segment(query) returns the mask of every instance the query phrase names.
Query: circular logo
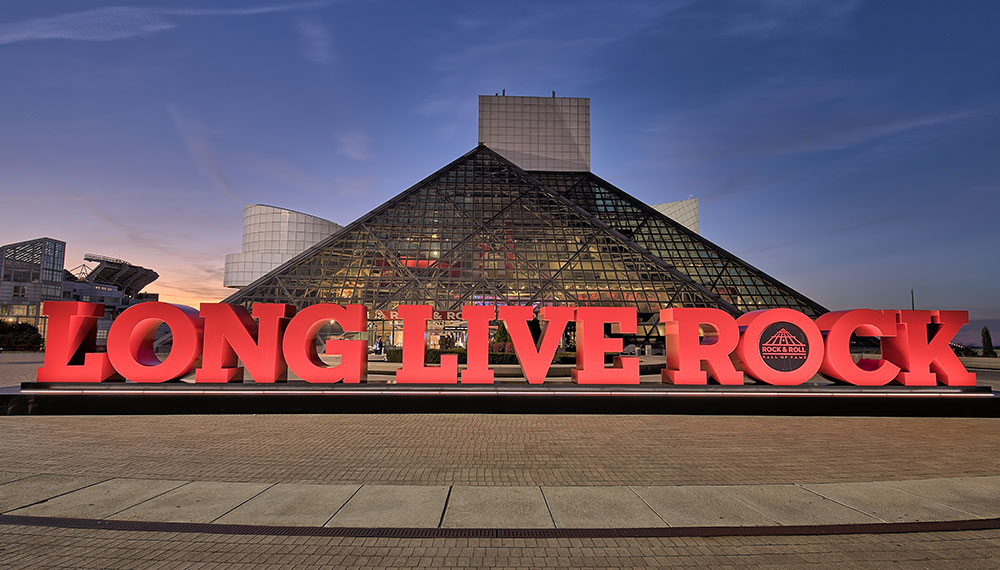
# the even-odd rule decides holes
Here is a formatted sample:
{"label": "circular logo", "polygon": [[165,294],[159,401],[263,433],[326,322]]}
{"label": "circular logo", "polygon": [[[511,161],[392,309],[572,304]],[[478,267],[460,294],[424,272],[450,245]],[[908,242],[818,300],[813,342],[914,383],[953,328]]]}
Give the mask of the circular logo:
{"label": "circular logo", "polygon": [[782,372],[788,372],[796,370],[804,364],[809,354],[808,339],[800,327],[788,322],[780,321],[767,326],[763,331],[759,340],[759,349],[763,362],[772,369]]}

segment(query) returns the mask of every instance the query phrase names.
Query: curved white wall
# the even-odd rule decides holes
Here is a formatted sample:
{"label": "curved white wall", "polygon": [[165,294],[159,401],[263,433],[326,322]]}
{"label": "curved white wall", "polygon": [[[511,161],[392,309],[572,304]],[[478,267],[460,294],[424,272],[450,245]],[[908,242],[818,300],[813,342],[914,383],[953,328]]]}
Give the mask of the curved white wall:
{"label": "curved white wall", "polygon": [[225,255],[224,286],[237,288],[245,286],[311,246],[340,230],[342,226],[325,219],[295,211],[259,204],[249,204],[244,207],[242,251]]}

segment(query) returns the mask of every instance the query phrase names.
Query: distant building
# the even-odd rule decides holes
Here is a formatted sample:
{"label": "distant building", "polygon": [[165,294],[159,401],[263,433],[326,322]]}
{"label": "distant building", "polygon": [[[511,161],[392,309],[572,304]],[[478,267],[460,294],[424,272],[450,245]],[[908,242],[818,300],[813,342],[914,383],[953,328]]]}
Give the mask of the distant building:
{"label": "distant building", "polygon": [[0,246],[0,318],[12,322],[26,322],[36,326],[45,337],[47,318],[41,315],[44,301],[65,300],[104,303],[106,315],[98,321],[98,345],[104,345],[111,321],[126,308],[139,302],[159,299],[157,294],[140,293],[141,289],[159,277],[156,272],[121,260],[87,253],[84,261],[97,262],[96,266],[80,265],[71,272],[64,269],[65,253],[65,242],[46,237]]}
{"label": "distant building", "polygon": [[242,252],[227,254],[225,259],[224,286],[238,288],[249,284],[313,245],[343,228],[339,225],[326,219],[295,211],[262,204],[249,204],[244,206],[242,242]]}
{"label": "distant building", "polygon": [[652,205],[654,209],[698,234],[699,232],[699,206],[698,199],[693,197],[688,199]]}
{"label": "distant building", "polygon": [[97,262],[96,266],[80,265],[72,271],[65,271],[62,286],[62,300],[102,303],[106,306],[104,316],[98,320],[97,335],[97,343],[99,347],[106,343],[107,333],[114,318],[130,306],[141,302],[158,300],[158,294],[139,292],[145,287],[157,279],[159,275],[154,271],[119,259],[88,253],[83,259],[88,262]]}
{"label": "distant building", "polygon": [[41,314],[42,303],[47,300],[58,300],[62,298],[62,290],[65,250],[65,242],[46,237],[0,246],[0,318],[10,322],[26,322],[38,327],[44,338],[46,320]]}

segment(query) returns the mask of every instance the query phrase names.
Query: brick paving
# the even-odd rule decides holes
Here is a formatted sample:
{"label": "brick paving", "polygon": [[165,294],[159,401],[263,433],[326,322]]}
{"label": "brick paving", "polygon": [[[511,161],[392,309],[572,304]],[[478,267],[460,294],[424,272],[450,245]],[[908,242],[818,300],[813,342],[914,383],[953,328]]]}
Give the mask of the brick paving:
{"label": "brick paving", "polygon": [[5,351],[0,354],[0,387],[11,386],[19,386],[21,382],[33,380],[35,376],[36,369],[42,365],[44,356],[43,353],[15,352]]}
{"label": "brick paving", "polygon": [[12,526],[0,528],[0,568],[130,568],[155,569],[210,568],[218,570],[233,568],[341,568],[484,567],[507,568],[548,567],[575,568],[636,568],[697,566],[771,568],[964,568],[996,568],[1000,560],[1000,530],[872,535],[730,537],[704,538],[646,538],[474,539],[448,538],[422,539],[252,536],[66,529]]}
{"label": "brick paving", "polygon": [[954,418],[771,417],[703,416],[401,414],[397,415],[358,414],[354,415],[48,416],[0,417],[0,453],[5,471],[155,479],[346,484],[485,485],[657,485],[805,483],[1000,475],[1000,419]]}
{"label": "brick paving", "polygon": [[[1000,475],[1000,419],[651,416],[425,415],[266,415],[226,416],[0,417],[0,455],[3,471],[212,481],[448,485],[649,485],[801,483]],[[247,536],[0,526],[0,568],[245,568],[562,567],[585,568],[691,566],[777,568],[1000,568],[1000,531],[782,537],[559,539],[417,539]],[[17,385],[38,362],[8,354],[0,357],[0,385]]]}

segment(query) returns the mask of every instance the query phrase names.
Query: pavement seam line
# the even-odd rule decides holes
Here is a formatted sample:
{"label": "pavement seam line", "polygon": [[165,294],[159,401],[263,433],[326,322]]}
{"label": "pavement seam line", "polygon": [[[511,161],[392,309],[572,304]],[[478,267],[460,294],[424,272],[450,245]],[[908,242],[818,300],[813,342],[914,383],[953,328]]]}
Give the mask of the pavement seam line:
{"label": "pavement seam line", "polygon": [[671,526],[640,494],[634,489],[632,485],[626,485],[627,488],[632,491],[634,495],[640,499],[667,527]]}
{"label": "pavement seam line", "polygon": [[[908,481],[920,481],[920,479],[914,480],[888,481],[883,482],[891,488],[908,494],[925,501],[930,501],[965,514],[975,518],[984,518],[981,516],[940,502],[938,499],[921,495],[895,485],[893,484]],[[954,480],[958,478],[950,478]]]}
{"label": "pavement seam line", "polygon": [[208,522],[211,524],[242,506],[263,493],[277,485],[279,483],[272,483],[257,493],[246,499],[227,511],[215,518]]}
{"label": "pavement seam line", "polygon": [[824,495],[816,491],[803,486],[803,484],[795,483],[794,486],[811,493],[825,500],[828,500],[834,503],[879,521],[886,523],[890,522],[883,519],[871,513],[868,513],[859,509],[843,503],[832,498]]}
{"label": "pavement seam line", "polygon": [[339,512],[350,502],[365,485],[360,483],[355,490],[345,502],[341,505],[335,511],[321,526],[326,527]]}
{"label": "pavement seam line", "polygon": [[178,489],[193,482],[194,481],[185,481],[181,483],[181,484],[150,497],[132,505],[128,507],[121,509],[106,516],[101,520],[107,519],[127,510],[159,497],[163,495]]}
{"label": "pavement seam line", "polygon": [[740,498],[729,491],[728,487],[749,487],[754,485],[720,485],[719,487],[724,494],[734,501],[744,506],[769,521],[778,526],[786,526],[745,501],[741,500]]}
{"label": "pavement seam line", "polygon": [[16,475],[22,475],[19,477],[3,483],[0,483],[0,487],[12,483],[19,481],[42,474],[43,473],[39,473],[23,474],[18,472],[8,471],[4,473],[10,473]]}
{"label": "pavement seam line", "polygon": [[556,522],[555,522],[553,513],[545,495],[543,487],[541,485],[537,485],[538,488],[542,496],[543,500],[548,512],[553,525],[553,528],[557,528]]}
{"label": "pavement seam line", "polygon": [[[23,505],[4,511],[0,514],[4,514],[12,512],[12,511],[21,509],[44,503],[56,498],[73,493],[74,492],[114,479],[114,477],[97,481],[93,483],[61,493],[33,502],[29,504]],[[21,480],[31,479],[30,477]],[[41,476],[45,474],[37,474]]]}
{"label": "pavement seam line", "polygon": [[448,490],[442,511],[437,528],[442,528],[444,518],[448,508],[451,494],[454,487],[454,485],[449,485]]}

